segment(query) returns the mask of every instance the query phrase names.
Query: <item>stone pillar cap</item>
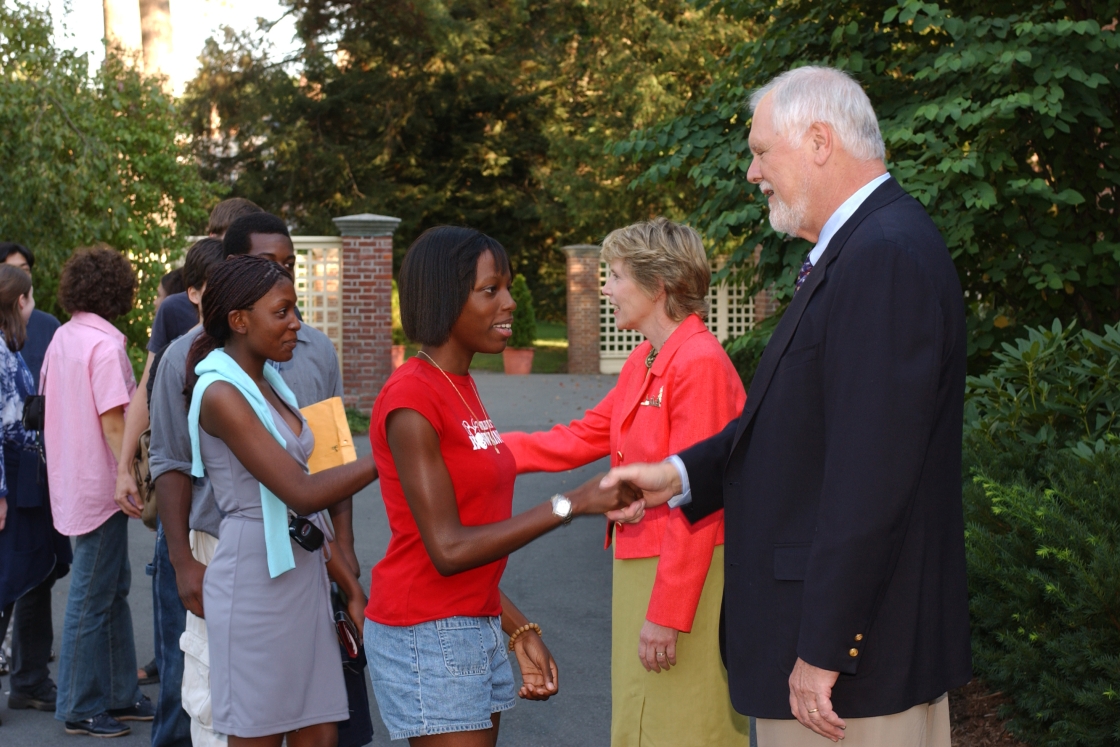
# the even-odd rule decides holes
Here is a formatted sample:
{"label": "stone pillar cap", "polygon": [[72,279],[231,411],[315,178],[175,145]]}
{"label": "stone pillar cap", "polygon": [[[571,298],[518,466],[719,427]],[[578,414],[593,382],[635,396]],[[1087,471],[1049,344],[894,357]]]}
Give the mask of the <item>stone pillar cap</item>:
{"label": "stone pillar cap", "polygon": [[400,218],[369,213],[337,217],[332,219],[339,231],[341,236],[357,236],[361,237],[393,235],[401,220]]}
{"label": "stone pillar cap", "polygon": [[598,257],[601,251],[601,247],[597,245],[583,244],[579,244],[561,247],[561,250],[569,257],[577,257],[581,258]]}

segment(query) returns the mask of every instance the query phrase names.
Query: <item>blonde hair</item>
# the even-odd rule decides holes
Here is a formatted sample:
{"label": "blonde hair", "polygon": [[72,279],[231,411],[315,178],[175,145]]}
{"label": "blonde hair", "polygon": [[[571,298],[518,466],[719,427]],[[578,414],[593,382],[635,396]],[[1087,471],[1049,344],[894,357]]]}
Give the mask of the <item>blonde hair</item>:
{"label": "blonde hair", "polygon": [[699,234],[689,226],[672,222],[662,216],[646,221],[612,231],[602,242],[601,259],[608,264],[616,260],[624,260],[638,286],[651,297],[655,296],[663,285],[666,295],[665,307],[667,315],[675,321],[680,321],[694,313],[706,320],[708,309],[706,298],[711,281],[711,268]]}

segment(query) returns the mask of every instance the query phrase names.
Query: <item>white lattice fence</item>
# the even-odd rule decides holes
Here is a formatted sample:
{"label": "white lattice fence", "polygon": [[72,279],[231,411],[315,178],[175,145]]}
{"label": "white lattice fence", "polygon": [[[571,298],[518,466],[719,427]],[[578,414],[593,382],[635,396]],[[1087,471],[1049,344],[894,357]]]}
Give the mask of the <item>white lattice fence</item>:
{"label": "white lattice fence", "polygon": [[[750,329],[757,320],[755,299],[747,294],[745,285],[725,282],[710,288],[707,298],[709,305],[708,327],[720,341],[740,336]],[[615,328],[613,309],[608,298],[600,295],[600,372],[604,374],[618,374],[629,354],[645,339],[639,332]],[[608,276],[608,266],[600,262],[600,287],[605,284]]]}
{"label": "white lattice fence", "polygon": [[341,256],[342,241],[340,237],[324,236],[292,236],[296,252],[295,285],[300,308],[304,322],[322,331],[333,343],[341,365],[342,357],[342,296],[341,279],[342,275]]}

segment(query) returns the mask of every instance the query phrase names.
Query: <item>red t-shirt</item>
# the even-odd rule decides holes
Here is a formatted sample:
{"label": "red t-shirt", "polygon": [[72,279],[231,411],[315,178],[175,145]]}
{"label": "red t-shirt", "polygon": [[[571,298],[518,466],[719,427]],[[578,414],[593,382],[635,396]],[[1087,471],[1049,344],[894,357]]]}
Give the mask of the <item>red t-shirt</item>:
{"label": "red t-shirt", "polygon": [[370,436],[384,503],[392,535],[384,558],[373,568],[366,618],[385,625],[406,626],[453,616],[497,616],[502,614],[498,587],[506,562],[506,558],[448,577],[441,576],[432,563],[404,495],[396,467],[387,442],[386,423],[389,413],[401,408],[415,410],[428,420],[439,437],[441,454],[450,475],[462,525],[479,526],[511,518],[516,466],[510,449],[505,447],[477,396],[471,377],[443,373],[418,357],[409,360],[391,376],[376,398],[371,419]]}

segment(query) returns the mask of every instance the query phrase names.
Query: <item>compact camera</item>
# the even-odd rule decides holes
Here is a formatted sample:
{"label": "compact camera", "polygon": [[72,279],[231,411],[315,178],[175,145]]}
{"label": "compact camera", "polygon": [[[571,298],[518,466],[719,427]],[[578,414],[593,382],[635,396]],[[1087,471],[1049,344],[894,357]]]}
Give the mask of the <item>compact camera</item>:
{"label": "compact camera", "polygon": [[294,515],[289,522],[289,534],[296,543],[304,549],[310,552],[314,552],[320,549],[324,542],[324,533],[308,519]]}

